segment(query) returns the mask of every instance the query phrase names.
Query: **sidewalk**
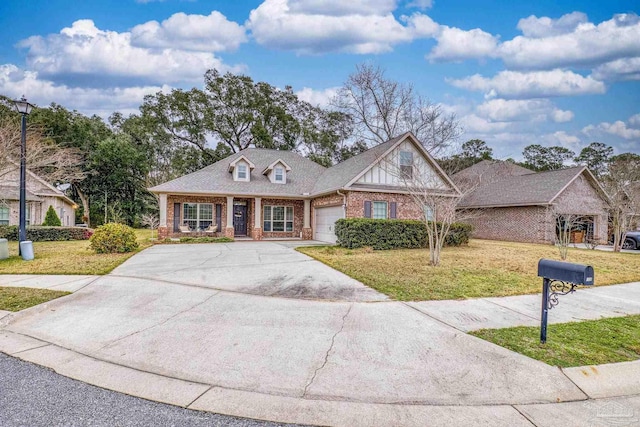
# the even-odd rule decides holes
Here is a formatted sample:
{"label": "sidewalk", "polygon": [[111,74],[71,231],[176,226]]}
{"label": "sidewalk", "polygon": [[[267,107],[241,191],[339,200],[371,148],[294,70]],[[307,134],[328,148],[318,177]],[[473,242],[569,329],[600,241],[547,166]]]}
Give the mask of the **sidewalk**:
{"label": "sidewalk", "polygon": [[[0,319],[0,351],[53,369],[59,373],[98,386],[149,399],[194,409],[245,417],[306,424],[362,426],[378,425],[453,426],[532,426],[606,425],[606,416],[625,417],[631,426],[640,415],[640,361],[580,368],[557,369],[461,332],[482,327],[501,327],[519,324],[537,325],[541,300],[538,295],[470,300],[409,303],[391,301],[375,302],[323,301],[261,296],[145,279],[103,276],[74,294]],[[580,289],[574,294],[560,297],[560,304],[549,313],[552,322],[637,313],[640,309],[640,283],[590,289]],[[5,282],[55,286],[45,276],[16,281],[0,277]]]}

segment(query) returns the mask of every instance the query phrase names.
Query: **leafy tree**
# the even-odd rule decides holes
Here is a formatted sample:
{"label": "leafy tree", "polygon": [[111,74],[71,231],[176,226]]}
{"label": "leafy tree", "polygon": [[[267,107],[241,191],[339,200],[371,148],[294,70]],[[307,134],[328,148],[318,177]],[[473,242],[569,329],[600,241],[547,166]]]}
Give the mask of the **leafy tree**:
{"label": "leafy tree", "polygon": [[525,168],[526,167],[536,171],[544,171],[557,170],[565,168],[564,162],[575,157],[575,153],[567,148],[558,146],[546,147],[537,144],[526,146],[523,152]]}
{"label": "leafy tree", "polygon": [[576,163],[587,166],[591,172],[593,172],[596,177],[601,177],[606,173],[609,161],[613,155],[613,148],[605,144],[598,142],[592,142],[590,145],[582,149],[579,155],[574,159]]}
{"label": "leafy tree", "polygon": [[61,226],[62,224],[60,219],[55,211],[55,209],[50,205],[46,213],[44,221],[42,225],[45,226]]}
{"label": "leafy tree", "polygon": [[483,160],[492,160],[493,150],[487,145],[485,141],[478,139],[472,139],[462,144],[460,153],[444,158],[439,161],[440,166],[449,174],[453,174],[476,164]]}
{"label": "leafy tree", "polygon": [[460,135],[460,129],[454,114],[447,114],[437,105],[433,104],[415,92],[411,84],[403,84],[388,78],[382,68],[363,63],[356,67],[356,71],[351,74],[332,102],[337,109],[353,117],[356,129],[356,137],[374,144],[378,144],[404,133],[410,131],[434,154],[446,147]]}

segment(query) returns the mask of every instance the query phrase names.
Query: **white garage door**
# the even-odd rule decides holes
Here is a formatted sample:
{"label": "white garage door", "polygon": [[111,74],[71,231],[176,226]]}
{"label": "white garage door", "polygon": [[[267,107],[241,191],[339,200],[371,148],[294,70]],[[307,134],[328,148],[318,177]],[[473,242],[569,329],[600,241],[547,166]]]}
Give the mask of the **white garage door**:
{"label": "white garage door", "polygon": [[344,217],[344,211],[342,206],[315,208],[315,234],[314,239],[320,241],[331,243],[336,243],[335,226],[335,222],[339,219]]}

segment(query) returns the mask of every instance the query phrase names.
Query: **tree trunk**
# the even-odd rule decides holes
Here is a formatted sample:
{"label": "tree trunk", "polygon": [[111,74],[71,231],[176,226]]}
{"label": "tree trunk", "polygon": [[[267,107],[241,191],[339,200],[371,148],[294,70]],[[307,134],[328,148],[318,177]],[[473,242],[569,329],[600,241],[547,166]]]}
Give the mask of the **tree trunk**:
{"label": "tree trunk", "polygon": [[83,206],[83,216],[87,218],[86,223],[87,227],[90,227],[90,218],[89,199],[88,195],[86,195],[82,192],[78,186],[74,186]]}

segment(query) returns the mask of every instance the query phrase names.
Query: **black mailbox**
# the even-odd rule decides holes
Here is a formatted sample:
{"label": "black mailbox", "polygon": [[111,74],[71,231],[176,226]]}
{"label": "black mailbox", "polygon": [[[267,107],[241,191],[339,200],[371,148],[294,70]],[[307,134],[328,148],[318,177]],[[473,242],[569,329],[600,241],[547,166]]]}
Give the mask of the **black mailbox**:
{"label": "black mailbox", "polygon": [[558,261],[546,259],[540,259],[538,265],[538,276],[549,279],[562,281],[580,285],[594,285],[594,272],[593,267],[585,265]]}

